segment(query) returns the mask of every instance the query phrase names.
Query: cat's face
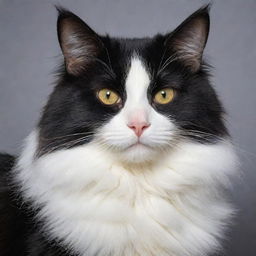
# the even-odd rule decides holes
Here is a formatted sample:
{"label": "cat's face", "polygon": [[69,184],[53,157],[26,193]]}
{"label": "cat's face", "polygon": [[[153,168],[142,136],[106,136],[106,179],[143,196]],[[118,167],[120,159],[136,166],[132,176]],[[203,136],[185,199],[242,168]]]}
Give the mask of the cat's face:
{"label": "cat's face", "polygon": [[109,147],[123,160],[131,162],[138,162],[147,160],[151,160],[155,156],[163,150],[169,148],[176,135],[177,128],[168,116],[162,114],[158,111],[157,104],[165,105],[171,102],[174,95],[174,89],[170,87],[161,89],[159,88],[155,91],[152,90],[152,76],[140,57],[135,55],[131,57],[130,62],[125,79],[123,96],[120,100],[120,111],[111,118],[100,129],[96,136],[100,143]]}
{"label": "cat's face", "polygon": [[122,161],[139,163],[152,160],[169,150],[178,146],[179,140],[192,139],[199,143],[213,143],[226,133],[222,120],[222,109],[214,91],[208,82],[207,73],[201,63],[202,53],[207,40],[209,25],[209,16],[206,8],[198,11],[192,15],[173,32],[166,35],[158,35],[152,38],[138,39],[117,39],[99,36],[74,14],[61,9],[58,21],[58,32],[59,40],[65,59],[65,68],[61,75],[60,80],[49,100],[39,125],[40,131],[39,154],[43,154],[57,149],[73,147],[91,142],[97,144],[101,150],[105,150]]}

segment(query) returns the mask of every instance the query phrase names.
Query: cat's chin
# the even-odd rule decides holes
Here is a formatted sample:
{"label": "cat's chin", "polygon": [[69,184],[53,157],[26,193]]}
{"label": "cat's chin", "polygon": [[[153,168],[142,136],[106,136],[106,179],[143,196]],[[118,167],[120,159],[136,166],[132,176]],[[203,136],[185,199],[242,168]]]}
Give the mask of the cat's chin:
{"label": "cat's chin", "polygon": [[118,152],[116,154],[120,161],[128,163],[136,163],[134,164],[141,163],[145,163],[154,161],[159,155],[159,150],[154,149],[154,148],[142,143],[141,143],[138,142],[134,144],[130,146],[125,149]]}

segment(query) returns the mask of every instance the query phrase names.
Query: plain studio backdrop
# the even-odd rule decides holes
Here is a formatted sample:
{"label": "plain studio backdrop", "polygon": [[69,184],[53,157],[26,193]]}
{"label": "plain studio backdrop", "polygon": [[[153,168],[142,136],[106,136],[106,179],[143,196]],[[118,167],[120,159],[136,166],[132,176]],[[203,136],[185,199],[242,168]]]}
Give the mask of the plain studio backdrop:
{"label": "plain studio backdrop", "polygon": [[[0,151],[18,154],[23,140],[36,124],[42,107],[45,103],[48,95],[52,90],[54,82],[54,71],[57,65],[62,58],[56,35],[56,21],[57,13],[53,4],[59,4],[69,9],[81,17],[96,31],[103,34],[108,33],[115,36],[134,37],[151,36],[159,32],[171,31],[190,14],[207,2],[196,0],[136,0],[104,0],[49,1],[39,0],[0,0]],[[217,0],[213,2],[211,13],[211,30],[205,53],[205,57],[213,67],[213,72],[212,82],[225,106],[227,113],[227,123],[233,137],[241,162],[242,178],[235,185],[231,196],[239,211],[236,218],[235,223],[228,233],[227,240],[223,242],[227,256],[255,256],[256,244],[256,140],[255,132],[256,122],[256,30],[256,0]]]}

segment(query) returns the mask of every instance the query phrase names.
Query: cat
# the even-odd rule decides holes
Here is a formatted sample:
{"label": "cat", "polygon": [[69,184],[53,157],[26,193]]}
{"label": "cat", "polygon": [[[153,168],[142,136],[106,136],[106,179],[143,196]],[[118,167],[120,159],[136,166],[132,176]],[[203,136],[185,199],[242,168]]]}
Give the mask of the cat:
{"label": "cat", "polygon": [[231,178],[235,176],[238,162],[229,134],[224,122],[224,110],[209,80],[209,67],[202,59],[209,32],[209,6],[204,6],[195,12],[170,33],[157,35],[151,38],[135,38],[129,39],[100,36],[75,14],[63,8],[58,7],[59,14],[57,24],[58,39],[64,58],[57,84],[46,105],[38,124],[25,141],[21,154],[17,157],[1,154],[0,197],[0,249],[1,255],[52,256],[60,255],[93,256],[187,256],[211,255],[220,250],[223,237],[233,214],[233,208],[225,194],[231,183]]}

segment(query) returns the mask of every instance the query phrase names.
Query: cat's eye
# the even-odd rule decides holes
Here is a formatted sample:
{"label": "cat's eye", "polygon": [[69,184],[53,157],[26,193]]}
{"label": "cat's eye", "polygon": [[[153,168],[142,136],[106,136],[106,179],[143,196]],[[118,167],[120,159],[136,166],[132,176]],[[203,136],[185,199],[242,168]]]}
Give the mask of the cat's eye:
{"label": "cat's eye", "polygon": [[108,89],[104,88],[106,89],[102,89],[98,91],[97,95],[100,101],[106,105],[112,105],[117,104],[121,102],[121,98],[120,97],[117,93],[112,90]]}
{"label": "cat's eye", "polygon": [[174,90],[170,88],[164,88],[166,89],[162,89],[155,94],[154,98],[154,102],[160,104],[166,104],[172,101],[174,97]]}

